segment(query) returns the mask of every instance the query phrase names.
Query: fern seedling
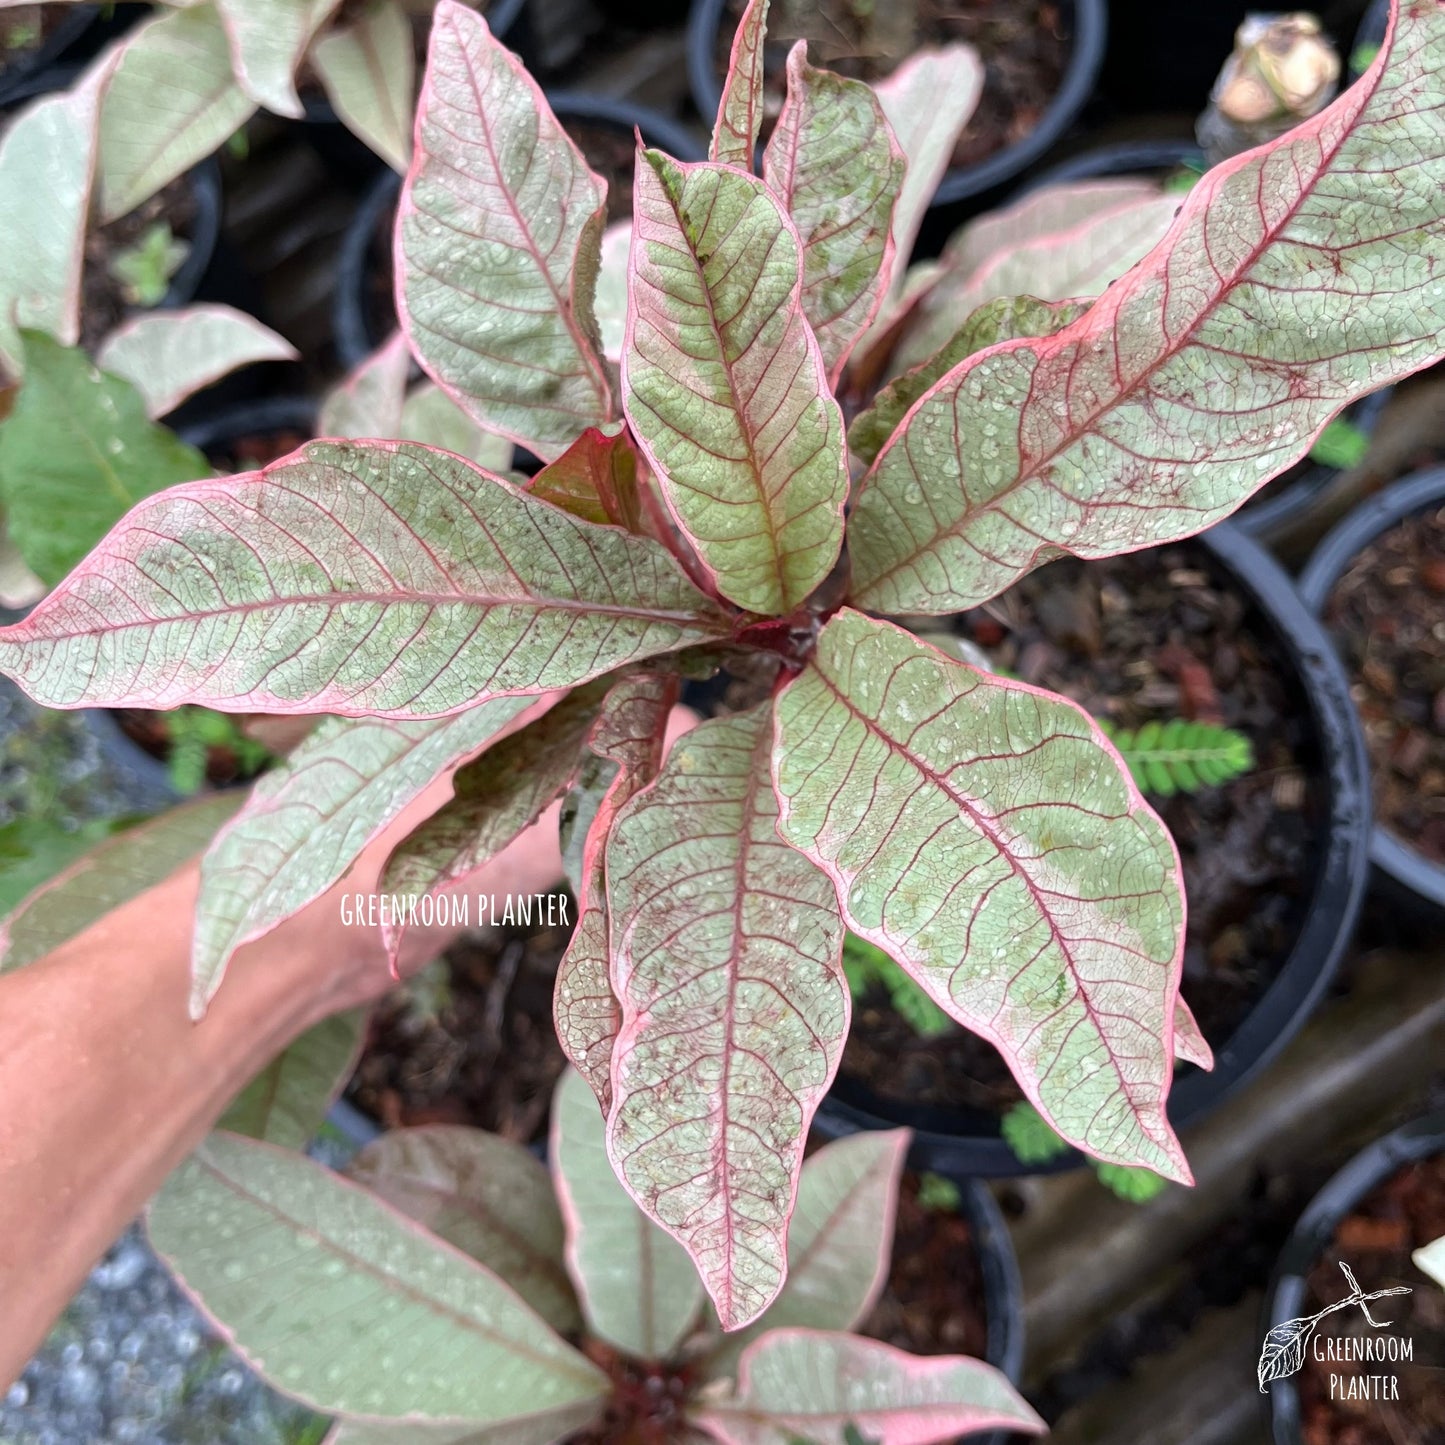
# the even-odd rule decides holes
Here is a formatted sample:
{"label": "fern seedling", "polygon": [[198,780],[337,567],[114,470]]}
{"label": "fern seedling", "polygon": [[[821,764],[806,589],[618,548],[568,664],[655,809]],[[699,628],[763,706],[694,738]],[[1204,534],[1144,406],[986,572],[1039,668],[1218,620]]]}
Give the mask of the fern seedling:
{"label": "fern seedling", "polygon": [[[1049,1163],[1065,1154],[1070,1147],[1050,1126],[1033,1106],[1021,1100],[1004,1113],[1000,1122],[1001,1134],[1016,1158],[1025,1165],[1036,1166]],[[1166,1181],[1151,1169],[1094,1162],[1095,1172],[1100,1182],[1118,1197],[1133,1203],[1144,1203],[1160,1194]]]}
{"label": "fern seedling", "polygon": [[1165,722],[1151,721],[1136,729],[1123,729],[1101,718],[1098,723],[1124,759],[1142,793],[1168,798],[1180,792],[1194,793],[1205,787],[1216,787],[1249,771],[1255,765],[1251,740],[1238,731],[1212,724],[1175,718]]}
{"label": "fern seedling", "polygon": [[950,1018],[921,987],[882,950],[849,932],[845,938],[842,959],[844,972],[851,995],[855,1001],[861,1000],[874,983],[886,991],[890,1004],[918,1037],[925,1039],[941,1037],[953,1031],[955,1026]]}

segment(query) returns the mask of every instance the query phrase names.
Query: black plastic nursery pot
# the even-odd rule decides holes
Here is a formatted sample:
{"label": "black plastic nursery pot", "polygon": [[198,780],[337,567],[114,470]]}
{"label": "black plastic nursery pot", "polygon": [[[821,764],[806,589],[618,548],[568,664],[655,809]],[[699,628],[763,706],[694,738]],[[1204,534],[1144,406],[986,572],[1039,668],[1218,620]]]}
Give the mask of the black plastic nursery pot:
{"label": "black plastic nursery pot", "polygon": [[[102,10],[99,5],[54,3],[45,7],[55,18],[39,45],[0,71],[0,108],[6,108],[53,88],[40,82],[51,68],[62,64],[70,58],[68,54],[97,21]],[[0,9],[0,20],[5,19],[5,12]]]}
{"label": "black plastic nursery pot", "polygon": [[[378,174],[363,195],[342,240],[338,258],[333,307],[333,329],[338,355],[344,367],[351,369],[383,344],[395,326],[391,257],[391,226],[402,178],[389,170]],[[635,147],[635,131],[641,133],[644,143],[661,149],[683,161],[704,160],[706,151],[692,131],[658,112],[630,102],[579,92],[548,92],[547,101],[566,129],[585,128],[604,138],[614,138],[630,157]]]}
{"label": "black plastic nursery pot", "polygon": [[[1360,552],[1405,519],[1445,504],[1445,466],[1422,471],[1397,482],[1353,510],[1323,539],[1307,563],[1298,583],[1304,605],[1317,617],[1326,618],[1333,592]],[[1383,823],[1376,822],[1370,835],[1370,856],[1377,869],[1411,897],[1435,908],[1445,908],[1445,865],[1433,861]]]}
{"label": "black plastic nursery pot", "polygon": [[[1026,135],[972,165],[948,170],[935,194],[933,205],[951,204],[991,190],[1013,179],[1042,157],[1072,125],[1092,95],[1105,52],[1108,33],[1108,8],[1106,0],[1063,0],[1059,7],[1069,38],[1069,55],[1056,90],[1034,127]],[[689,77],[695,106],[709,126],[717,111],[723,80],[717,61],[719,31],[732,24],[727,0],[693,0],[689,15],[687,41]],[[781,68],[785,47],[770,45]]]}
{"label": "black plastic nursery pot", "polygon": [[[1302,603],[1288,575],[1252,540],[1226,523],[1188,544],[1203,549],[1223,584],[1249,607],[1250,624],[1269,639],[1271,659],[1290,674],[1289,693],[1303,699],[1302,731],[1308,735],[1315,818],[1307,886],[1296,899],[1284,955],[1226,1037],[1209,1037],[1216,1056],[1212,1073],[1184,1064],[1177,1066],[1168,1109],[1176,1129],[1201,1118],[1240,1088],[1291,1039],[1323,996],[1352,934],[1368,879],[1370,813],[1368,760],[1345,674],[1321,626]],[[906,1125],[916,1131],[911,1159],[917,1167],[994,1178],[1077,1167],[1082,1157],[1070,1151],[1044,1170],[1020,1163],[1002,1137],[993,1114],[917,1102],[902,1091],[885,1095],[849,1071],[846,1061],[819,1115],[819,1127],[834,1135],[858,1130]]]}
{"label": "black plastic nursery pot", "polygon": [[[1370,1254],[1368,1237],[1354,1245],[1342,1228],[1361,1205],[1408,1167],[1435,1160],[1445,1153],[1445,1113],[1436,1113],[1413,1121],[1367,1146],[1331,1178],[1307,1206],[1281,1251],[1264,1305],[1261,1338],[1276,1326],[1309,1319],[1316,1312],[1311,1278],[1323,1265],[1342,1298],[1347,1287],[1338,1266],[1341,1255],[1357,1251],[1361,1243]],[[1348,1323],[1365,1335],[1385,1340],[1409,1341],[1415,1366],[1435,1377],[1434,1385],[1421,1381],[1418,1373],[1409,1378],[1400,1378],[1402,1367],[1392,1362],[1358,1366],[1364,1373],[1385,1372],[1392,1377],[1403,1405],[1410,1405],[1413,1391],[1438,1390],[1439,1367],[1445,1360],[1432,1352],[1432,1341],[1411,1336],[1399,1323],[1407,1308],[1399,1297],[1383,1298],[1368,1307],[1383,1328],[1374,1331],[1360,1318],[1357,1306],[1345,1312],[1356,1317]],[[1275,1445],[1303,1445],[1305,1439],[1327,1438],[1305,1431],[1308,1410],[1301,1389],[1302,1369],[1267,1381],[1267,1395],[1261,1398]],[[1387,1428],[1378,1412],[1394,1406],[1370,1402],[1356,1407],[1371,1425],[1380,1424],[1382,1432],[1369,1438],[1426,1441],[1440,1438],[1437,1433],[1408,1435],[1399,1432],[1409,1421],[1396,1420]],[[1439,1288],[1412,1264],[1377,1282],[1425,1293]],[[1361,1271],[1358,1257],[1355,1266],[1362,1291],[1371,1293],[1374,1285]],[[1317,1338],[1312,1333],[1305,1352],[1305,1370]],[[1441,1348],[1438,1324],[1432,1333],[1434,1350]],[[1420,1247],[1431,1240],[1412,1241],[1409,1247]],[[1322,1355],[1329,1350],[1324,1340],[1319,1342]],[[1388,1400],[1389,1388],[1378,1398]]]}

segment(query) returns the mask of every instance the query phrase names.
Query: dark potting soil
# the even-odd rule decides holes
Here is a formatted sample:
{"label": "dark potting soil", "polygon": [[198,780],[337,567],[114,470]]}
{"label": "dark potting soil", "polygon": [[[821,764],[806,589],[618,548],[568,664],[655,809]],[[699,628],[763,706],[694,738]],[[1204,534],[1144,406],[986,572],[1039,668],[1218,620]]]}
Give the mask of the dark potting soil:
{"label": "dark potting soil", "polygon": [[154,225],[164,222],[177,240],[190,243],[198,210],[189,179],[184,175],[172,181],[135,210],[87,234],[82,279],[82,346],[91,351],[138,307],[127,298],[124,284],[111,270],[114,259],[141,242]]}
{"label": "dark potting soil", "polygon": [[[631,218],[633,202],[633,175],[635,148],[633,136],[613,127],[567,118],[562,121],[563,129],[577,144],[589,166],[608,183],[606,223]],[[370,336],[385,339],[397,326],[393,265],[394,209],[388,209],[377,219],[367,253],[363,305]]]}
{"label": "dark potting soil", "polygon": [[884,1292],[857,1332],[918,1355],[963,1354],[982,1359],[988,1342],[982,1271],[967,1218],[951,1210],[929,1207],[920,1201],[920,1177],[908,1171],[902,1178],[890,1272]]}
{"label": "dark potting soil", "polygon": [[[769,93],[765,133],[771,129],[784,97],[786,53],[799,38],[808,41],[810,62],[855,78],[875,81],[893,72],[909,55],[920,48],[962,41],[975,48],[985,67],[985,82],[978,106],[954,149],[951,167],[968,167],[1025,138],[1038,124],[1059,87],[1068,58],[1069,38],[1058,0],[866,0],[774,0],[769,12],[765,57]],[[718,77],[726,75],[735,27],[745,7],[744,0],[730,0],[715,46]]]}
{"label": "dark potting soil", "polygon": [[257,470],[293,452],[311,439],[310,434],[291,427],[282,427],[271,430],[250,432],[236,437],[225,437],[205,447],[204,451],[208,461],[218,474],[227,475]]}
{"label": "dark potting soil", "polygon": [[553,1088],[567,1062],[556,1039],[552,1008],[556,969],[572,933],[569,925],[471,934],[448,950],[435,976],[441,982],[428,998],[414,987],[397,991],[374,1011],[363,1056],[347,1092],[351,1101],[385,1128],[434,1123],[469,1124],[526,1144],[545,1136]]}
{"label": "dark potting soil", "polygon": [[[1254,607],[1230,586],[1204,549],[1185,544],[1089,563],[1061,559],[1027,576],[1001,597],[956,619],[958,630],[989,651],[997,666],[1020,680],[1069,696],[1094,715],[1128,728],[1177,716],[1227,725],[1251,737],[1255,769],[1223,786],[1151,801],[1179,845],[1189,909],[1182,990],[1209,1042],[1223,1044],[1277,974],[1292,945],[1307,907],[1326,804],[1307,704],[1280,645]],[[879,992],[857,1002],[842,1069],[876,1095],[975,1117],[982,1127],[1023,1096],[994,1047],[962,1028],[935,1039],[919,1038]]]}
{"label": "dark potting soil", "polygon": [[1445,863],[1445,505],[1405,518],[1361,551],[1333,589],[1324,616],[1352,675],[1352,694],[1360,714],[1371,759],[1375,816],[1404,843],[1437,863]]}
{"label": "dark potting soil", "polygon": [[71,6],[63,4],[29,4],[0,9],[0,77],[41,50],[54,31],[70,17]]}
{"label": "dark potting soil", "polygon": [[[1344,1299],[1351,1291],[1340,1264],[1347,1264],[1365,1293],[1404,1285],[1412,1293],[1371,1302],[1370,1313],[1389,1328],[1375,1330],[1357,1305],[1334,1311],[1320,1320],[1298,1377],[1304,1445],[1445,1445],[1445,1293],[1412,1263],[1411,1253],[1445,1234],[1445,1155],[1408,1164],[1373,1191],[1338,1225],[1333,1240],[1308,1277],[1305,1310],[1312,1314]],[[1328,1354],[1345,1354],[1341,1341],[1379,1342],[1387,1336],[1411,1344],[1411,1361],[1329,1361]],[[1350,1381],[1371,1375],[1395,1378],[1383,1393],[1397,1398],[1348,1399]]]}

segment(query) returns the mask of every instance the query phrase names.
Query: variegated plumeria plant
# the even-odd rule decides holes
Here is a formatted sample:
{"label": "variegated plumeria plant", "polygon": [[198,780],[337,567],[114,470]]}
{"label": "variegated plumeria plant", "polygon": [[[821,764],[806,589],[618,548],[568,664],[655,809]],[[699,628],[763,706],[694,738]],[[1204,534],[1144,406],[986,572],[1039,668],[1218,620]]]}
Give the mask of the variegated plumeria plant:
{"label": "variegated plumeria plant", "polygon": [[[1161,238],[1094,302],[992,304],[852,421],[853,466],[837,400],[856,389],[851,357],[893,286],[900,201],[947,149],[919,115],[792,55],[786,102],[755,177],[764,5],[744,12],[708,163],[639,155],[620,370],[601,352],[592,310],[605,192],[517,62],[465,6],[439,6],[396,232],[398,310],[414,356],[471,417],[548,462],[526,489],[441,451],[406,443],[321,440],[255,474],[178,487],[140,504],[26,621],[0,633],[0,665],[42,702],[333,713],[220,834],[206,857],[195,933],[194,1006],[205,1007],[233,950],[321,895],[429,780],[460,763],[453,800],[395,851],[382,888],[415,897],[456,883],[564,794],[579,925],[557,980],[558,1033],[606,1112],[609,1156],[632,1197],[691,1253],[726,1329],[747,1326],[785,1286],[787,1232],[808,1124],[837,1067],[850,1010],[839,958],[845,927],[888,953],[954,1018],[998,1045],[1030,1101],[1062,1136],[1101,1159],[1189,1177],[1165,1110],[1174,1057],[1209,1058],[1177,991],[1184,908],[1174,847],[1098,727],[1072,703],[959,663],[886,619],[970,608],[1053,556],[1100,557],[1197,532],[1298,458],[1341,406],[1445,353],[1445,14],[1438,0],[1403,0],[1378,60],[1354,88],[1288,137],[1218,167],[1181,199]],[[662,757],[662,727],[683,675],[764,662],[776,672],[769,700],[708,722]],[[915,147],[912,181],[889,122]]]}
{"label": "variegated plumeria plant", "polygon": [[959,1356],[918,1357],[850,1332],[867,1317],[887,1281],[907,1131],[859,1135],[822,1147],[804,1165],[788,1244],[793,1275],[766,1315],[740,1335],[720,1335],[687,1252],[639,1211],[610,1169],[603,1122],[587,1084],[569,1070],[553,1095],[551,1172],[523,1146],[465,1126],[427,1126],[389,1132],[364,1148],[349,1167],[350,1183],[296,1152],[231,1133],[217,1133],[174,1175],[148,1211],[149,1235],[162,1256],[227,1338],[272,1384],[338,1419],[328,1445],[442,1445],[491,1441],[539,1445],[578,1433],[657,1444],[706,1434],[727,1445],[842,1445],[860,1433],[885,1445],[925,1445],[984,1428],[1041,1432],[1043,1424],[1001,1373],[986,1363]]}

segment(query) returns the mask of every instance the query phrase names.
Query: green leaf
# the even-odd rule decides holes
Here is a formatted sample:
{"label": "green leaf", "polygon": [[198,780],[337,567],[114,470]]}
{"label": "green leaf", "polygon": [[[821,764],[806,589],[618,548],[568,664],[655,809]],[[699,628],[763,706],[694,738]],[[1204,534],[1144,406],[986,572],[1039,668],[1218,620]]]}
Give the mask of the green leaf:
{"label": "green leaf", "polygon": [[853,348],[873,320],[888,287],[895,258],[891,233],[893,209],[904,181],[906,163],[873,92],[867,85],[808,65],[805,42],[799,41],[788,55],[788,95],[764,154],[765,183],[781,198],[802,240],[804,273],[802,305],[817,339],[830,380],[835,382]]}
{"label": "green leaf", "polygon": [[836,1070],[847,1028],[848,997],[839,962],[843,931],[831,885],[815,865],[780,841],[767,761],[772,748],[771,709],[766,703],[750,712],[708,720],[674,744],[658,780],[622,809],[606,849],[607,891],[612,933],[612,980],[621,1005],[622,1025],[612,1060],[613,1105],[609,1121],[608,1150],[629,1193],[692,1254],[725,1329],[737,1329],[757,1317],[781,1289],[786,1269],[787,1226],[809,1123]]}
{"label": "green leaf", "polygon": [[512,1288],[557,1331],[566,1334],[579,1330],[582,1317],[563,1262],[564,1225],[547,1167],[519,1143],[473,1128],[444,1124],[387,1131],[362,1149],[347,1168],[348,1177],[484,1266]]}
{"label": "green leaf", "polygon": [[437,776],[487,745],[530,704],[527,698],[499,698],[450,718],[418,721],[331,718],[322,722],[285,760],[256,783],[237,818],[215,838],[203,861],[192,951],[193,1007],[202,1006],[213,994],[235,949],[276,927],[336,885],[362,852]]}
{"label": "green leaf", "polygon": [[588,754],[563,812],[564,863],[575,895],[578,915],[572,939],[558,967],[553,1011],[560,1045],[593,1091],[604,1111],[611,1110],[611,1054],[622,1017],[610,977],[611,934],[605,889],[605,848],[620,808],[657,776],[662,760],[667,720],[680,691],[677,674],[640,672],[621,678],[608,693],[597,721],[587,737]]}
{"label": "green leaf", "polygon": [[637,165],[627,338],[623,359],[623,405],[677,523],[726,598],[760,615],[789,612],[823,581],[838,558],[847,485],[841,414],[831,394],[821,353],[802,310],[802,243],[776,198],[761,182],[734,169],[709,164],[681,165],[655,151],[643,151]]}
{"label": "green leaf", "polygon": [[709,150],[709,160],[751,171],[766,100],[764,77],[764,45],[769,0],[748,0],[734,36]]}
{"label": "green leaf", "polygon": [[225,792],[182,805],[96,844],[58,875],[24,899],[0,925],[0,973],[21,967],[41,958],[111,911],[157,884],[204,849],[217,830],[241,804],[241,795]]}
{"label": "green leaf", "polygon": [[922,1209],[932,1212],[956,1215],[962,1206],[962,1195],[959,1185],[949,1178],[930,1172],[924,1172],[918,1178],[917,1201]]}
{"label": "green leaf", "polygon": [[1091,559],[1193,534],[1229,514],[1260,486],[1304,455],[1330,418],[1346,404],[1439,359],[1445,351],[1445,188],[1438,182],[1445,141],[1445,14],[1435,0],[1402,0],[1390,40],[1371,70],[1329,107],[1280,138],[1217,167],[1186,196],[1163,241],[1068,329],[1046,340],[1006,343],[961,363],[920,400],[860,486],[848,526],[855,603],[873,611],[946,613],[981,604],[1043,561],[1064,552]]}
{"label": "green leaf", "polygon": [[1310,458],[1321,465],[1343,470],[1359,465],[1369,450],[1370,440],[1367,434],[1344,416],[1338,416],[1329,421],[1310,449]]}
{"label": "green leaf", "polygon": [[354,1069],[364,1040],[365,1012],[353,1010],[329,1017],[310,1028],[273,1059],[230,1104],[218,1123],[219,1128],[300,1152],[314,1139]]}
{"label": "green leaf", "polygon": [[906,972],[901,969],[882,949],[850,933],[844,940],[843,965],[852,998],[861,1000],[874,984],[886,990],[891,1006],[905,1021],[916,1035],[922,1038],[940,1037],[955,1030],[953,1021]]}
{"label": "green leaf", "polygon": [[363,359],[325,395],[317,415],[317,432],[324,437],[400,439],[401,416],[412,358],[405,338],[399,331],[374,352]]}
{"label": "green leaf", "polygon": [[591,305],[605,208],[605,182],[592,173],[518,59],[494,40],[480,14],[445,0],[437,6],[416,124],[417,155],[403,187],[397,226],[397,287],[402,326],[422,367],[481,425],[504,434],[549,461],[585,429],[617,415],[613,384],[601,352]]}
{"label": "green leaf", "polygon": [[395,171],[405,173],[411,155],[411,127],[415,85],[415,65],[410,18],[400,0],[368,0],[349,23],[330,27],[312,47],[308,57],[340,119]]}
{"label": "green leaf", "polygon": [[63,347],[42,332],[24,331],[26,377],[11,414],[0,431],[0,485],[4,492],[9,533],[33,573],[52,586],[65,576],[136,502],[173,484],[203,477],[211,470],[201,454],[149,419],[142,397],[130,383],[99,371],[81,350]]}
{"label": "green leaf", "polygon": [[68,345],[78,341],[84,242],[97,154],[98,91],[106,76],[103,68],[67,91],[48,95],[31,103],[10,120],[0,141],[0,371],[19,375],[23,366],[22,329],[44,330]]}
{"label": "green leaf", "polygon": [[617,525],[635,533],[641,530],[641,519],[637,453],[624,426],[611,433],[593,427],[586,430],[560,458],[541,469],[531,483],[530,493],[598,525]]}
{"label": "green leaf", "polygon": [[1148,809],[1090,718],[1071,702],[950,660],[903,630],[844,609],[823,627],[813,661],[786,686],[778,700],[774,775],[781,807],[780,833],[833,877],[849,928],[889,952],[950,1015],[1000,1048],[1026,1095],[1070,1142],[1116,1163],[1146,1163],[1183,1180],[1189,1172],[1164,1110],[1173,1064],[1163,1045],[1177,993],[1184,915],[1177,857],[1167,830]]}
{"label": "green leaf", "polygon": [[490,471],[505,472],[512,466],[513,446],[510,441],[477,425],[442,389],[429,382],[421,382],[412,388],[402,405],[398,434],[400,439],[414,441],[453,452]]}
{"label": "green leaf", "polygon": [[703,1402],[690,1411],[691,1418],[727,1445],[795,1445],[798,1437],[822,1445],[847,1445],[850,1429],[894,1445],[933,1445],[976,1430],[999,1429],[1042,1433],[1046,1427],[999,1371],[979,1361],[956,1356],[919,1358],[879,1342],[845,1334],[785,1328],[765,1334],[743,1354],[735,1397]]}
{"label": "green leaf", "polygon": [[960,324],[984,302],[1022,294],[1053,302],[1094,297],[1146,255],[1163,236],[1178,209],[1178,198],[1164,197],[1152,182],[1131,179],[1091,181],[1046,187],[1009,206],[970,221],[951,238],[936,269],[913,304],[889,366],[890,376],[923,364],[945,346]]}
{"label": "green leaf", "polygon": [[756,1337],[783,1327],[850,1330],[869,1314],[887,1280],[892,1251],[900,1179],[910,1137],[908,1130],[863,1132],[826,1145],[804,1161],[796,1203],[788,1234],[788,1280],[761,1320],[724,1338],[707,1357],[708,1378],[736,1375],[739,1355]]}
{"label": "green leaf", "polygon": [[1000,1132],[1011,1151],[1020,1163],[1031,1166],[1045,1164],[1067,1153],[1070,1147],[1031,1104],[1021,1100],[1005,1111],[1000,1120]]}
{"label": "green leaf", "polygon": [[873,405],[855,418],[848,431],[849,449],[870,464],[915,402],[959,362],[989,346],[1017,338],[1048,336],[1072,323],[1089,308],[1089,302],[1064,301],[1048,302],[1029,296],[996,297],[969,314],[960,327],[932,358],[892,381],[875,399]]}
{"label": "green leaf", "polygon": [[[99,841],[106,838],[121,825],[105,820],[91,820],[74,829],[68,829],[53,821],[42,818],[18,818],[0,827],[0,913],[9,913],[37,890],[67,870]],[[7,971],[14,966],[7,957],[0,971]]]}
{"label": "green leaf", "polygon": [[[493,745],[454,774],[454,797],[396,846],[387,861],[377,888],[383,895],[419,899],[442,890],[479,869],[541,815],[574,781],[582,760],[582,749],[607,689],[604,681],[574,691],[537,719]],[[394,966],[406,928],[405,920],[383,920],[382,933]]]}
{"label": "green leaf", "polygon": [[112,331],[97,351],[96,364],[104,372],[129,382],[140,394],[152,419],[166,415],[191,395],[236,369],[259,362],[297,360],[299,355],[287,340],[243,313],[226,306],[205,304],[138,317]]}
{"label": "green leaf", "polygon": [[472,1425],[467,1440],[504,1439],[508,1445],[541,1445],[589,1422],[610,1391],[606,1376],[562,1340],[495,1275],[357,1187],[303,1156],[228,1134],[213,1134],[170,1179],[150,1208],[147,1225],[153,1245],[238,1350],[275,1386],[326,1413],[361,1416],[369,1425]]}
{"label": "green leaf", "polygon": [[[312,38],[336,8],[339,0],[213,0],[226,28],[234,70],[239,85],[252,100],[276,114],[300,120],[306,114],[295,89],[295,75]],[[403,38],[410,55],[410,32]]]}
{"label": "green leaf", "polygon": [[[119,59],[102,102],[100,135],[101,220],[110,221],[127,214],[223,144],[253,114],[256,105],[234,82],[226,34],[213,4],[198,4],[158,16],[131,30],[119,45]],[[109,66],[108,54],[95,64],[98,69]]]}
{"label": "green leaf", "polygon": [[658,543],[577,520],[456,457],[410,443],[320,441],[256,473],[176,487],[135,507],[74,573],[23,621],[0,631],[0,665],[45,705],[170,707],[190,701],[232,711],[426,717],[458,712],[497,695],[542,692],[583,682],[626,663],[719,636],[726,622]]}
{"label": "green leaf", "polygon": [[1121,729],[1105,721],[1099,726],[1120,753],[1142,791],[1164,797],[1220,785],[1251,770],[1255,764],[1251,739],[1238,731],[1208,723],[1173,719],[1164,723],[1148,722],[1137,730]]}
{"label": "green leaf", "polygon": [[1167,1181],[1150,1169],[1099,1163],[1094,1168],[1101,1183],[1118,1197],[1128,1202],[1143,1204],[1158,1196],[1167,1186]]}
{"label": "green leaf", "polygon": [[121,283],[123,295],[130,304],[153,308],[165,299],[172,277],[184,263],[190,251],[189,243],[175,237],[165,220],[150,225],[134,244],[115,253],[110,260],[108,268],[112,277]]}
{"label": "green leaf", "polygon": [[659,1362],[672,1357],[697,1321],[705,1294],[696,1270],[682,1245],[648,1219],[618,1181],[607,1155],[604,1118],[587,1082],[575,1070],[568,1070],[558,1082],[552,1105],[551,1152],[558,1196],[567,1220],[567,1260],[591,1333],[636,1359]]}
{"label": "green leaf", "polygon": [[892,238],[896,259],[896,292],[925,214],[950,163],[957,140],[973,114],[984,86],[984,66],[976,51],[962,43],[918,50],[872,88],[907,163],[905,179],[893,211]]}

